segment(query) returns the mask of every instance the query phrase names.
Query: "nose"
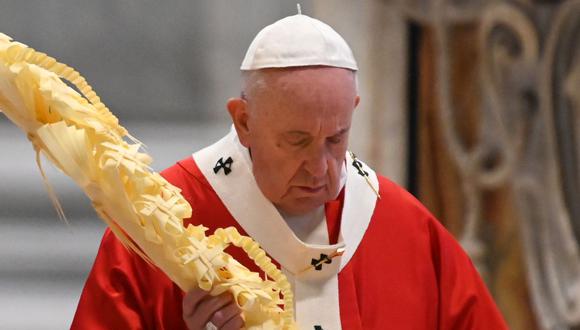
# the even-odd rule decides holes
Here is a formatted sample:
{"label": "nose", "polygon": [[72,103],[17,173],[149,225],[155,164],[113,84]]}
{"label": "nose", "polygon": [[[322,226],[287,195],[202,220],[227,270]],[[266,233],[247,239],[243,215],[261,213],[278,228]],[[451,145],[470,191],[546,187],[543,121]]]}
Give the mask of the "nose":
{"label": "nose", "polygon": [[304,162],[304,168],[312,177],[317,178],[321,178],[325,177],[328,170],[328,158],[327,151],[323,148],[311,148],[310,152],[309,152],[307,157]]}

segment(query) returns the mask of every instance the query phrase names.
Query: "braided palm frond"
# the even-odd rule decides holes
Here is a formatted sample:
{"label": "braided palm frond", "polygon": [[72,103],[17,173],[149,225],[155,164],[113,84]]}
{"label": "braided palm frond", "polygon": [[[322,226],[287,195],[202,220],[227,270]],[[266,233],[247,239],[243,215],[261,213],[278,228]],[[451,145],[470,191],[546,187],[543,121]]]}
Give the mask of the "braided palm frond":
{"label": "braided palm frond", "polygon": [[[0,33],[0,109],[9,119],[26,133],[37,154],[37,161],[50,196],[60,216],[64,219],[64,214],[43,172],[39,157],[41,153],[80,186],[90,199],[97,213],[124,245],[162,270],[185,292],[198,286],[214,295],[230,291],[243,311],[247,329],[294,329],[293,314],[293,294],[286,278],[254,240],[238,233],[235,228],[218,229],[213,235],[206,236],[204,226],[183,226],[183,219],[191,217],[191,208],[178,189],[150,169],[151,157],[141,150],[142,144],[131,136],[99,98],[92,88],[77,71]],[[223,250],[231,244],[242,248],[266,274],[268,279],[261,279],[259,275],[251,272]],[[62,78],[72,83],[80,93],[65,84]]]}

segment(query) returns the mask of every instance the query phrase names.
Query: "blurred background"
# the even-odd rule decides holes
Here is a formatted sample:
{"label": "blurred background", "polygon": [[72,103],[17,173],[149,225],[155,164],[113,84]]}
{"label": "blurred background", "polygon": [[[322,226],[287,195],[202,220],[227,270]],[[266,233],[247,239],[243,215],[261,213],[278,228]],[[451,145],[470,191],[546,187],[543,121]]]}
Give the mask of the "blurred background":
{"label": "blurred background", "polygon": [[[464,246],[485,280],[498,305],[512,329],[580,329],[580,149],[580,1],[386,0],[301,0],[303,13],[324,20],[348,40],[359,62],[361,105],[355,114],[351,150],[377,170],[407,188],[425,204]],[[239,93],[239,66],[252,37],[265,25],[296,12],[296,2],[279,0],[149,1],[30,0],[26,1],[0,1],[0,31],[79,70],[126,128],[147,145],[159,171],[227,133],[229,124],[224,102]],[[59,221],[43,185],[29,141],[4,116],[0,116],[0,329],[68,329],[86,276],[91,267],[104,228],[79,188],[45,161],[47,175],[62,202],[69,225]]]}

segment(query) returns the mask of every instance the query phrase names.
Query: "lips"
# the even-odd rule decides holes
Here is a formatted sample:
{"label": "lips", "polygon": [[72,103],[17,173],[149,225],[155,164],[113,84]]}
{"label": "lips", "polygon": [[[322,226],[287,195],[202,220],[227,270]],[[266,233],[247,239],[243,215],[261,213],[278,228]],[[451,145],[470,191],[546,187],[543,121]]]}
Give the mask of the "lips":
{"label": "lips", "polygon": [[301,191],[312,194],[320,192],[325,188],[325,184],[321,186],[312,187],[308,186],[300,186],[298,187]]}

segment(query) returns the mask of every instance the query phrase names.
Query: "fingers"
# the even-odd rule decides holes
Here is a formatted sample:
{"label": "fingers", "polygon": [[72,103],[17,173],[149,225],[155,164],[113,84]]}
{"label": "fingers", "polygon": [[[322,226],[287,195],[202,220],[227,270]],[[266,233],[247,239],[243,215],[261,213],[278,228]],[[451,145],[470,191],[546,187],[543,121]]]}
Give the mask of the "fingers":
{"label": "fingers", "polygon": [[[231,329],[228,327],[225,325],[232,322],[229,322],[237,318],[241,318],[241,310],[235,302],[230,301],[225,307],[219,310],[214,313],[210,320],[214,325],[220,329]],[[240,327],[237,327],[236,330],[240,330]]]}
{"label": "fingers", "polygon": [[194,289],[188,292],[187,292],[183,299],[182,303],[182,307],[183,313],[184,318],[193,314],[201,300],[208,296],[208,292],[200,289]]}
{"label": "fingers", "polygon": [[240,330],[244,325],[244,321],[240,313],[238,313],[224,324],[221,328],[220,326],[219,329],[226,330]]}
{"label": "fingers", "polygon": [[183,318],[188,328],[192,330],[205,329],[205,325],[210,321],[219,329],[240,329],[244,324],[241,314],[241,310],[233,300],[232,294],[226,293],[219,296],[212,296],[207,292],[200,289],[193,289],[184,296],[183,303]]}
{"label": "fingers", "polygon": [[[208,322],[213,319],[216,313],[227,305],[231,303],[232,299],[231,294],[227,294],[214,297],[209,296],[198,304],[195,314],[199,315],[198,319],[205,325]],[[222,316],[215,321],[220,321],[223,323],[228,320],[223,321],[221,320]],[[219,324],[213,322],[219,329]]]}

